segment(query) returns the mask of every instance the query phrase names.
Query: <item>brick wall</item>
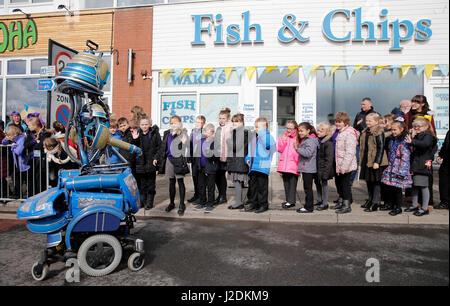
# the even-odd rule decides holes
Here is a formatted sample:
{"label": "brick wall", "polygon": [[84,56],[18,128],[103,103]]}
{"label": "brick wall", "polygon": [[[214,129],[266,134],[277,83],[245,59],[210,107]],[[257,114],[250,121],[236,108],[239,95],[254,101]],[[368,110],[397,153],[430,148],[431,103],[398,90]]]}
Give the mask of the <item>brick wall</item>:
{"label": "brick wall", "polygon": [[[117,10],[114,15],[113,42],[113,48],[118,50],[118,55],[115,51],[112,62],[114,74],[113,79],[112,111],[118,118],[122,117],[131,118],[130,110],[135,104],[143,107],[147,115],[151,116],[151,97],[152,79],[142,80],[141,71],[146,69],[151,76],[152,66],[152,54],[153,8],[138,8],[131,9]],[[135,54],[133,70],[134,80],[131,84],[127,80],[128,58],[128,48],[132,48]],[[116,64],[118,58],[119,65]]]}

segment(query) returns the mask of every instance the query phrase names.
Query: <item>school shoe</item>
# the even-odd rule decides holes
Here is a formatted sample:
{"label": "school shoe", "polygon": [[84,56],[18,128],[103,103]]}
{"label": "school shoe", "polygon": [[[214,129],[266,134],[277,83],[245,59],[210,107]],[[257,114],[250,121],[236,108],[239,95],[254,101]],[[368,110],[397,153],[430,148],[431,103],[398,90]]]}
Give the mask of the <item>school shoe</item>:
{"label": "school shoe", "polygon": [[341,214],[350,213],[352,211],[351,208],[351,204],[350,200],[345,200],[344,199],[342,208],[335,211],[337,214]]}
{"label": "school shoe", "polygon": [[205,208],[207,206],[203,204],[199,204],[197,205],[196,205],[194,209],[197,210],[201,210]]}
{"label": "school shoe", "polygon": [[420,208],[411,206],[407,208],[403,211],[406,212],[415,212],[419,210],[419,209]]}
{"label": "school shoe", "polygon": [[433,208],[438,209],[449,209],[449,207],[448,203],[444,202],[442,202],[436,207]]}
{"label": "school shoe", "polygon": [[317,206],[316,210],[319,211],[327,210],[329,207],[327,203],[323,203],[318,207]]}
{"label": "school shoe", "polygon": [[295,207],[295,204],[292,204],[288,202],[284,202],[286,203],[282,204],[282,206],[285,210],[286,209],[290,208]]}
{"label": "school shoe", "polygon": [[388,215],[395,216],[402,213],[402,209],[400,208],[396,208],[394,209],[388,213],[390,214]]}
{"label": "school shoe", "polygon": [[366,212],[373,212],[378,210],[379,204],[380,203],[372,203],[371,206],[370,206],[363,210]]}
{"label": "school shoe", "polygon": [[167,212],[169,212],[175,208],[175,204],[172,203],[168,205],[165,210]]}
{"label": "school shoe", "polygon": [[414,214],[416,216],[420,217],[425,215],[429,215],[429,210],[425,210],[419,209],[421,210],[417,210]]}
{"label": "school shoe", "polygon": [[268,207],[266,206],[262,206],[256,210],[255,209],[255,213],[262,213],[268,210]]}
{"label": "school shoe", "polygon": [[315,203],[314,206],[321,206],[322,205],[322,201],[319,201]]}
{"label": "school shoe", "polygon": [[303,207],[301,208],[300,208],[296,210],[298,214],[299,213],[311,213],[314,211],[312,210],[307,210],[307,209]]}
{"label": "school shoe", "polygon": [[361,205],[361,208],[365,209],[371,206],[371,200],[367,199],[364,204]]}
{"label": "school shoe", "polygon": [[242,204],[238,205],[232,205],[228,206],[228,209],[233,210],[239,209],[243,209],[244,207],[244,205]]}
{"label": "school shoe", "polygon": [[338,199],[335,206],[330,207],[330,208],[335,210],[342,209],[343,205],[343,200],[344,202],[343,198],[338,198]]}
{"label": "school shoe", "polygon": [[207,206],[204,212],[207,213],[211,213],[214,208],[214,206],[210,205],[211,206]]}
{"label": "school shoe", "polygon": [[245,206],[244,204],[245,212],[250,212],[256,210],[256,206],[252,204],[246,204]]}
{"label": "school shoe", "polygon": [[222,204],[227,203],[227,198],[223,197],[222,198],[218,198],[215,202],[216,205],[218,205]]}
{"label": "school shoe", "polygon": [[180,204],[179,211],[178,209],[178,214],[179,216],[183,216],[186,208],[185,205],[186,204]]}

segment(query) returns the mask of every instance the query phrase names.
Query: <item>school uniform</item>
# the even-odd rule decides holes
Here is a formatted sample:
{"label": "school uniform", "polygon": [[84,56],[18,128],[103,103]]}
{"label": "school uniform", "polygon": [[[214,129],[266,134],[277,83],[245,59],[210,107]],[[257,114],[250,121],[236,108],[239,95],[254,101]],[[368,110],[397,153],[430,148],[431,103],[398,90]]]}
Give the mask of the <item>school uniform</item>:
{"label": "school uniform", "polygon": [[199,205],[203,207],[207,206],[212,207],[215,203],[215,185],[216,173],[218,169],[219,165],[219,161],[218,157],[214,156],[214,141],[206,139],[203,135],[200,141],[200,145],[202,149],[200,151],[200,157],[194,157],[195,162],[192,162],[193,167],[192,169],[196,171],[198,175],[198,184],[199,200]]}
{"label": "school uniform", "polygon": [[318,199],[317,201],[321,203],[317,210],[324,210],[328,208],[328,180],[332,179],[335,175],[335,167],[333,167],[334,161],[334,149],[332,139],[333,134],[334,136],[335,128],[330,130],[328,135],[320,139],[319,137],[319,142],[317,154],[317,174],[320,187],[317,189]]}

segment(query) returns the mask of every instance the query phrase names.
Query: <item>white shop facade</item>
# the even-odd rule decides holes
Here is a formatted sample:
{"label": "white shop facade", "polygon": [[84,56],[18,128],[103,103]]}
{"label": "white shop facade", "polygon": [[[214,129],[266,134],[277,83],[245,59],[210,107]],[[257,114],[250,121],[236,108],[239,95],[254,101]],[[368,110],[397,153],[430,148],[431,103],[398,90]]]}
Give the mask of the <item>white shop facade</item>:
{"label": "white shop facade", "polygon": [[162,131],[168,128],[170,115],[181,115],[185,128],[192,129],[197,115],[203,114],[208,121],[217,125],[219,111],[225,107],[245,115],[246,126],[252,127],[256,117],[267,117],[272,134],[277,137],[283,131],[287,120],[308,121],[314,124],[331,120],[337,111],[346,111],[352,119],[360,110],[360,102],[365,97],[371,97],[375,110],[386,115],[404,99],[410,99],[417,94],[425,94],[434,113],[439,138],[443,139],[449,126],[448,77],[449,52],[448,1],[432,0],[426,3],[419,1],[342,1],[338,3],[328,0],[319,2],[299,0],[271,1],[230,1],[198,2],[154,6],[153,52],[152,116],[154,123],[160,125]]}

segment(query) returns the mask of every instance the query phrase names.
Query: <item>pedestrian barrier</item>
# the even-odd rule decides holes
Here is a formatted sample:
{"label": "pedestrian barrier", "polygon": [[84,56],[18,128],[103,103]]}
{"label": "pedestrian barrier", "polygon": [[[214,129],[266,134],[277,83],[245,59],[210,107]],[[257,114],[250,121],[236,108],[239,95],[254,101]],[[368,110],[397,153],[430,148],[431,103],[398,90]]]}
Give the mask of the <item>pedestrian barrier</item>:
{"label": "pedestrian barrier", "polygon": [[26,171],[21,172],[14,161],[13,154],[11,150],[11,145],[0,145],[0,201],[6,202],[11,201],[22,201],[45,190],[49,187],[48,163],[46,159],[46,155],[40,157],[40,151],[34,150],[26,151],[27,160],[27,164],[31,167]]}

